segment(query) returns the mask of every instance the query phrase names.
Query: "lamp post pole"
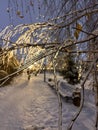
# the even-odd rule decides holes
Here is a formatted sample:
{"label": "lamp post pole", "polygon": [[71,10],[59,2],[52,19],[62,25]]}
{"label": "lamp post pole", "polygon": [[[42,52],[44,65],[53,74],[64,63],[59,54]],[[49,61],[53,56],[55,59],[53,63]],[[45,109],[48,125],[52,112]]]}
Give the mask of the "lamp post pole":
{"label": "lamp post pole", "polygon": [[44,64],[44,82],[46,82],[46,59],[45,57]]}

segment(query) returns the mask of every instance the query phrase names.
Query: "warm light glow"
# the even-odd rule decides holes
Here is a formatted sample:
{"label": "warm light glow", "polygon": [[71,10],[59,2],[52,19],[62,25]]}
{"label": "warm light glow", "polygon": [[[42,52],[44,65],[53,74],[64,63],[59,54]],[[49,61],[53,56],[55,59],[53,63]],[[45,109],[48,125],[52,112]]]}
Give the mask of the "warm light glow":
{"label": "warm light glow", "polygon": [[32,69],[33,67],[33,65],[31,65],[27,68]]}
{"label": "warm light glow", "polygon": [[13,57],[13,52],[12,50],[9,54],[9,59]]}

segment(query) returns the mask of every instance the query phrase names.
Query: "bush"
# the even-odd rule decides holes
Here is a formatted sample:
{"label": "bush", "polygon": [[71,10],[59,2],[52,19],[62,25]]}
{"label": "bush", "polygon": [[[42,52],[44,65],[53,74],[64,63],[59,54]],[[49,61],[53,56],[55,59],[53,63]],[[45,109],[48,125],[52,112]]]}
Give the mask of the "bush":
{"label": "bush", "polygon": [[65,59],[66,65],[63,70],[60,71],[60,73],[63,77],[63,78],[67,80],[67,82],[71,84],[75,84],[79,83],[78,76],[78,70],[75,63],[73,59],[73,57],[69,56],[68,56],[66,60]]}
{"label": "bush", "polygon": [[[17,59],[16,60],[15,56],[10,57],[10,58],[9,60],[9,55],[7,54],[6,53],[5,57],[1,57],[0,60],[0,67],[1,65],[0,70],[0,79],[1,79],[12,73],[15,73],[13,72],[17,71],[18,66],[19,68],[19,63]],[[13,76],[8,80],[7,81],[5,84],[9,84],[13,77]],[[0,83],[2,83],[4,81],[3,79]],[[15,75],[14,74],[14,76],[15,76]]]}
{"label": "bush", "polygon": [[[6,71],[2,70],[0,70],[0,79],[1,79],[7,76],[8,74]],[[10,81],[8,80],[4,85],[8,84]],[[3,79],[1,82],[0,80],[0,84],[4,81]]]}

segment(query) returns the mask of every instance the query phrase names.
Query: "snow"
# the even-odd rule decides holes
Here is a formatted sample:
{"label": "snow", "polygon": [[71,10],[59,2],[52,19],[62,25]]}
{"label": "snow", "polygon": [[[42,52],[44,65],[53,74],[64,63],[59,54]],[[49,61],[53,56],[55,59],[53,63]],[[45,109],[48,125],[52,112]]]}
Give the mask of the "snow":
{"label": "snow", "polygon": [[[34,76],[32,75],[30,80],[28,82],[27,77],[27,76],[24,72],[24,74],[15,78],[13,82],[9,85],[5,87],[0,88],[0,130],[57,130],[58,128],[58,102],[56,94],[43,80],[44,77],[43,74],[37,75],[39,76]],[[94,129],[95,121],[95,114],[94,95],[92,91],[90,90],[86,90],[84,107],[79,117],[76,121],[73,127],[73,130],[92,130]],[[67,126],[69,125],[70,121],[74,115],[78,108],[71,103],[66,103],[63,98],[63,113],[62,117],[63,125],[63,130],[67,130]],[[47,75],[48,78],[52,77],[51,75]]]}

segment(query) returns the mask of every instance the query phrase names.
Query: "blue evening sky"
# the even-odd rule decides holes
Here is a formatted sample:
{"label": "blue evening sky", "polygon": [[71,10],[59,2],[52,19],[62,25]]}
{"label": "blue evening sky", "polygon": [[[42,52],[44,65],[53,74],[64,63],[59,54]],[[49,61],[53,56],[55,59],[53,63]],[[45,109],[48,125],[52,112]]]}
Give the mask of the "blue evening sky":
{"label": "blue evening sky", "polygon": [[[8,0],[0,0],[0,30],[4,29],[5,27],[11,24],[16,25],[24,23],[33,23],[43,21],[37,17],[39,17],[38,11],[39,12],[37,3],[35,1],[34,9],[35,7],[35,13],[33,13],[33,11],[32,7],[30,7],[31,17],[30,19],[30,16],[29,12],[27,13],[26,14],[26,10],[25,7],[23,13],[24,18],[18,18],[20,17],[16,15],[15,9],[14,7],[14,12],[12,18],[13,19],[12,22],[10,18],[9,20],[9,13],[7,12],[8,4]],[[19,10],[21,11],[21,5],[18,5]],[[29,5],[29,0],[27,0],[28,3],[27,4]],[[18,2],[19,4],[19,1]]]}
{"label": "blue evening sky", "polygon": [[8,0],[0,0],[0,30],[4,28],[5,27],[10,24],[9,19],[9,15],[6,10],[7,10],[8,4]]}

